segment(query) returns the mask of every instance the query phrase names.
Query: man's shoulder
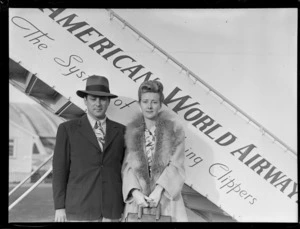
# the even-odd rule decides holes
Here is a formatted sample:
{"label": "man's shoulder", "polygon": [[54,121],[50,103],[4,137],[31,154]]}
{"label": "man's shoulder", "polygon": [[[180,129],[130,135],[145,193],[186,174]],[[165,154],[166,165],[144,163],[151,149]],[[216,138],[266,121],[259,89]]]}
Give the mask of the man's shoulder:
{"label": "man's shoulder", "polygon": [[125,128],[125,125],[122,124],[113,120],[109,119],[113,124],[119,128]]}
{"label": "man's shoulder", "polygon": [[69,127],[76,125],[78,125],[79,121],[80,123],[81,118],[82,117],[78,118],[71,119],[61,123],[60,125],[62,126]]}

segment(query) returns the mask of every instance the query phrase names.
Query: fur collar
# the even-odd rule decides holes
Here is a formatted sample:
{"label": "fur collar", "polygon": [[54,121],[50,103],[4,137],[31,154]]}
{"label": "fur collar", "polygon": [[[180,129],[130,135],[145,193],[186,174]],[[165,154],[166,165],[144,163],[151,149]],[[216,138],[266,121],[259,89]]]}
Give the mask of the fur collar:
{"label": "fur collar", "polygon": [[156,180],[157,180],[165,168],[169,163],[170,159],[179,143],[184,139],[184,132],[180,127],[176,126],[176,122],[172,121],[172,116],[165,111],[160,112],[156,123],[156,144],[155,151],[153,157],[152,175],[151,178],[149,176],[147,159],[144,152],[145,142],[144,134],[145,128],[145,123],[142,114],[138,114],[127,126],[125,135],[125,139],[127,147],[127,163],[132,167],[138,178],[143,190],[144,194],[149,195],[154,188]]}

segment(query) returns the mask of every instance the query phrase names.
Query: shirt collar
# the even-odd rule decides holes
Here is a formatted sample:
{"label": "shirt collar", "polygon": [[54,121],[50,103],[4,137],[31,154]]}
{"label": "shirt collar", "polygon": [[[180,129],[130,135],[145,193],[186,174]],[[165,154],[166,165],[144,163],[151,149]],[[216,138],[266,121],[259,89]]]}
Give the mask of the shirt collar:
{"label": "shirt collar", "polygon": [[96,121],[100,121],[100,122],[102,126],[106,125],[106,121],[107,117],[105,115],[105,118],[101,120],[97,120],[92,117],[88,112],[87,115],[87,116],[90,123],[93,128],[94,128]]}
{"label": "shirt collar", "polygon": [[157,125],[153,125],[149,130],[146,126],[145,131],[147,130],[153,134],[154,135],[155,134],[156,126]]}

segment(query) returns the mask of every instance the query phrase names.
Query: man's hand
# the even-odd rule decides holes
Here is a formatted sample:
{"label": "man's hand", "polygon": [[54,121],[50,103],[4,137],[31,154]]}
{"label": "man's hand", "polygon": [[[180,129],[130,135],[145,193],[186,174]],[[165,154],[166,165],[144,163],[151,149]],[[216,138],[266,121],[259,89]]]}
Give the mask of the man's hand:
{"label": "man's hand", "polygon": [[143,193],[136,189],[132,191],[132,195],[137,205],[140,205],[144,207],[148,207],[148,203],[146,202],[150,199],[148,197],[143,194]]}
{"label": "man's hand", "polygon": [[157,207],[157,206],[160,201],[163,189],[163,187],[159,185],[155,185],[157,186],[155,188],[149,196],[150,202],[149,200],[150,204],[150,207]]}
{"label": "man's hand", "polygon": [[67,221],[65,209],[57,209],[55,212],[55,220],[53,221],[58,222],[65,222]]}

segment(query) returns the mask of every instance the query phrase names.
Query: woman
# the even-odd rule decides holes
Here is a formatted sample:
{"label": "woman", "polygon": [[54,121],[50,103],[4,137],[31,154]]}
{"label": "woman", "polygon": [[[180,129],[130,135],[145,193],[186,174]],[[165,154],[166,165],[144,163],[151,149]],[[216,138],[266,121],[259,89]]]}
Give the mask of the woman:
{"label": "woman", "polygon": [[[123,187],[123,197],[126,204],[124,212],[124,219],[129,212],[137,213],[139,204],[144,207],[156,207],[160,202],[161,211],[161,215],[170,215],[172,218],[172,222],[179,222],[188,221],[184,203],[181,193],[185,178],[184,161],[184,145],[185,135],[183,129],[174,121],[170,120],[171,116],[166,111],[160,112],[164,98],[163,91],[163,85],[158,81],[146,81],[141,84],[138,91],[138,96],[140,108],[142,113],[137,115],[132,122],[127,125],[125,138],[127,149],[122,169]],[[155,213],[156,208],[144,208],[144,213]]]}

